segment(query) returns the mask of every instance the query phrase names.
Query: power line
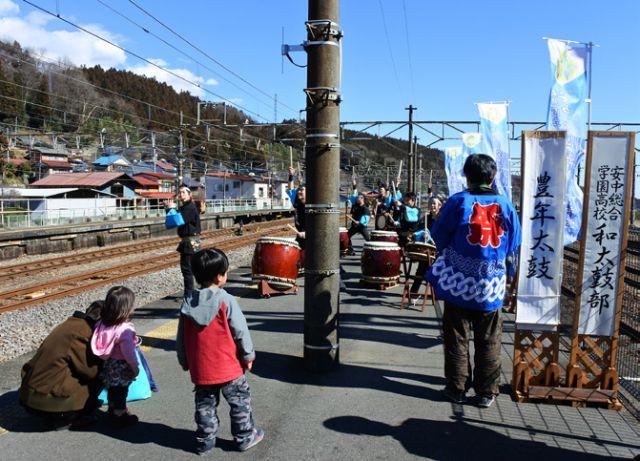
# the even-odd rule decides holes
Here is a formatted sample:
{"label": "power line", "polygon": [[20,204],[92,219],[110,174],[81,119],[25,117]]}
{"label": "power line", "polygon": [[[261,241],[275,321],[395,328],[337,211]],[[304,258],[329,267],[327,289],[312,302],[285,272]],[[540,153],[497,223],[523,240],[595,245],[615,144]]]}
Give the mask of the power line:
{"label": "power line", "polygon": [[24,2],[35,8],[72,26],[108,44],[121,50],[126,53],[131,55],[169,74],[214,96],[227,102],[231,105],[237,107],[247,113],[252,114],[261,119],[267,121],[269,120],[255,112],[250,110],[239,104],[208,89],[203,87],[198,83],[188,79],[150,60],[143,57],[135,52],[129,50],[79,25],[36,4],[28,0],[21,0]]}
{"label": "power line", "polygon": [[378,1],[380,7],[385,35],[388,49],[393,68],[396,81],[399,90],[401,88],[400,81],[394,56],[388,31],[384,9],[383,5],[382,0],[378,0]]}
{"label": "power line", "polygon": [[[214,75],[230,84],[250,97],[263,104],[270,106],[271,102],[266,102],[262,99],[260,99],[232,81],[228,79],[208,66],[161,37],[142,25],[138,23],[123,13],[117,10],[103,1],[101,0],[95,0],[99,3],[114,13],[158,40],[175,51],[181,54],[189,59],[193,62],[203,67],[209,71]],[[292,112],[297,113],[294,109],[290,109]],[[275,100],[276,104],[281,104],[276,100]]]}
{"label": "power line", "polygon": [[[162,107],[147,101],[143,100],[112,90],[93,84],[85,80],[79,79],[65,73],[57,72],[49,70],[51,73],[78,83],[89,86],[97,90],[101,91],[133,101],[174,115],[183,117],[185,119],[196,121],[196,117],[185,114]],[[54,59],[43,54],[35,54],[48,64],[65,70],[69,70],[60,64],[56,63]],[[6,52],[2,54],[9,59],[13,59],[32,66],[38,71],[38,63],[25,60],[16,56],[11,55]],[[213,125],[209,124],[210,127],[236,135],[236,132],[222,125]],[[271,144],[272,140],[251,133],[247,134],[253,138],[261,140]],[[178,130],[180,127],[164,124]],[[266,127],[272,126],[272,124],[265,124]]]}
{"label": "power line", "polygon": [[411,93],[413,99],[415,97],[414,90],[414,85],[413,72],[410,42],[408,24],[407,13],[406,0],[403,0],[402,3],[405,29],[405,33],[407,49],[409,70],[410,83],[411,87]]}
{"label": "power line", "polygon": [[[130,0],[128,1],[143,13],[152,19],[173,34],[206,57],[246,84],[273,100],[275,100],[273,96],[267,93],[240,75],[218,60],[213,57],[180,34],[134,1]],[[289,108],[297,113],[298,111],[283,103],[275,101],[285,107]]]}

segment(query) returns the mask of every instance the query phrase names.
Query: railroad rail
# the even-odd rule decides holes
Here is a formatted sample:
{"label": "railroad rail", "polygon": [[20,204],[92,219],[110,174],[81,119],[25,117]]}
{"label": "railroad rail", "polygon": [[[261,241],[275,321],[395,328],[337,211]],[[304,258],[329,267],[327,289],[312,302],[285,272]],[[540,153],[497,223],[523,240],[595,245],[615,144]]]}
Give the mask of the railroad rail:
{"label": "railroad rail", "polygon": [[[40,271],[84,263],[88,260],[106,260],[128,255],[145,252],[158,250],[175,246],[180,242],[178,237],[165,237],[146,241],[127,244],[115,247],[106,248],[41,260],[7,266],[0,268],[0,282],[11,280],[17,277],[24,277]],[[206,231],[201,234],[201,240],[205,242],[212,239],[232,235],[237,228],[226,228],[210,231]],[[266,226],[264,222],[247,224],[243,227],[243,231],[249,231]],[[283,222],[290,221],[289,218],[272,222]]]}
{"label": "railroad rail", "polygon": [[[179,254],[165,254],[136,261],[117,265],[86,273],[65,277],[47,282],[17,289],[0,292],[0,314],[55,299],[61,298],[128,278],[162,270],[179,263]],[[217,247],[225,252],[255,243],[260,237],[291,232],[284,228],[281,222],[274,221],[269,223],[261,223],[266,229],[254,232],[248,235],[234,237],[203,246],[203,248]]]}

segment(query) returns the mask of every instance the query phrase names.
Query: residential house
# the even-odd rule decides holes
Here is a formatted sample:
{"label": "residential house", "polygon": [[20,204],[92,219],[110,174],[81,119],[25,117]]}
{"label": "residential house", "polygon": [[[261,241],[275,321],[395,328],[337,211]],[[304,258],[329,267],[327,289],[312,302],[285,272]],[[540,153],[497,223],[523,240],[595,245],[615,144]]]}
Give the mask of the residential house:
{"label": "residential house", "polygon": [[124,156],[117,154],[113,154],[109,155],[103,155],[94,161],[92,164],[95,171],[103,171],[110,172],[121,171],[129,169],[132,165]]}
{"label": "residential house", "polygon": [[29,149],[28,154],[32,169],[35,178],[39,179],[47,175],[71,172],[73,168],[68,159],[68,153],[65,149],[44,147],[34,147]]}
{"label": "residential house", "polygon": [[253,175],[242,175],[226,172],[208,172],[205,177],[206,199],[255,199],[259,207],[269,206],[269,184],[267,179]]}
{"label": "residential house", "polygon": [[74,188],[91,190],[115,196],[120,206],[128,206],[135,205],[138,198],[135,192],[138,183],[128,175],[122,172],[90,172],[88,173],[72,173],[51,175],[41,179],[30,185],[35,188]]}
{"label": "residential house", "polygon": [[147,199],[150,205],[159,204],[165,200],[169,200],[175,197],[174,183],[175,179],[174,176],[163,173],[151,172],[146,172],[144,173],[139,173],[132,176],[138,185],[134,191],[139,195]]}

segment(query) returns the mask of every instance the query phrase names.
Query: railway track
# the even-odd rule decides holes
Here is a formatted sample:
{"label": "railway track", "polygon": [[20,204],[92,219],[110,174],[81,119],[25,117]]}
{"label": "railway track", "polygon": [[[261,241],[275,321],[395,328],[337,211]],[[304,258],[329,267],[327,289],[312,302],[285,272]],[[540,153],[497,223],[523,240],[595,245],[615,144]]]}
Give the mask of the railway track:
{"label": "railway track", "polygon": [[[64,297],[112,283],[128,278],[162,270],[177,264],[179,260],[179,253],[162,255],[143,259],[125,264],[121,264],[82,274],[57,279],[41,284],[36,284],[26,287],[0,292],[0,314],[43,302]],[[224,251],[228,251],[255,243],[260,237],[291,232],[283,228],[282,223],[266,225],[261,223],[266,229],[242,236],[237,236],[207,245],[203,245],[203,249],[215,247]]]}
{"label": "railway track", "polygon": [[[138,242],[117,247],[95,250],[36,261],[8,266],[0,267],[0,283],[12,280],[18,277],[26,277],[32,274],[43,271],[85,263],[89,260],[106,260],[128,255],[174,247],[180,242],[177,237],[156,239],[152,241]],[[235,228],[213,230],[201,233],[201,239],[205,244],[207,240],[233,235]],[[249,231],[263,227],[266,223],[253,223],[244,226],[242,230]],[[289,218],[272,222],[282,222],[289,221]]]}

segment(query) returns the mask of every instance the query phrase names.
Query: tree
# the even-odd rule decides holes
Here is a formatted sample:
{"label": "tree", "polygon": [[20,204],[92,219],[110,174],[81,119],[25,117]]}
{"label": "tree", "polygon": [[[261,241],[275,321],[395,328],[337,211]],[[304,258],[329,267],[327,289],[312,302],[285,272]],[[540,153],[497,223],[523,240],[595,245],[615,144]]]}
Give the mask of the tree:
{"label": "tree", "polygon": [[12,120],[16,117],[20,117],[22,113],[21,105],[20,103],[16,86],[10,83],[10,79],[3,69],[2,63],[0,63],[0,95],[2,96],[0,99],[0,120]]}
{"label": "tree", "polygon": [[41,76],[37,90],[31,91],[27,103],[26,111],[29,118],[29,126],[36,128],[42,128],[51,115],[50,102],[48,91],[48,81],[46,76]]}

